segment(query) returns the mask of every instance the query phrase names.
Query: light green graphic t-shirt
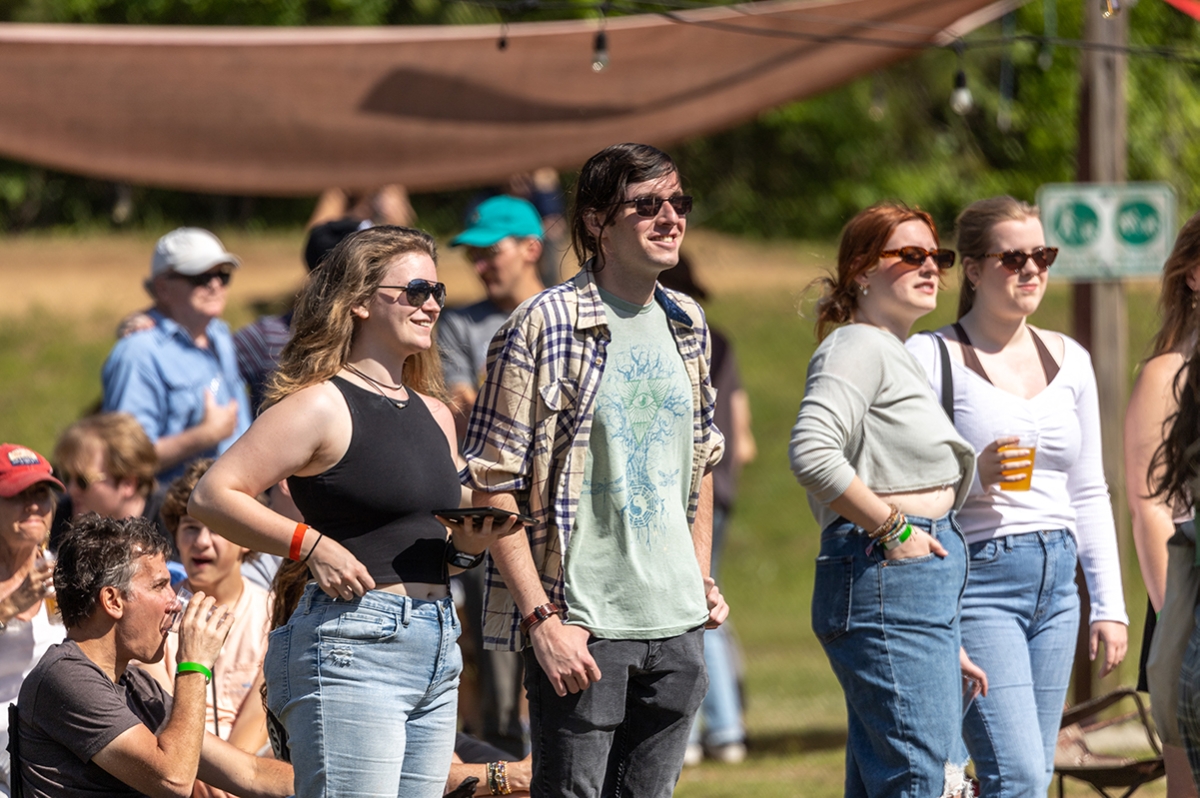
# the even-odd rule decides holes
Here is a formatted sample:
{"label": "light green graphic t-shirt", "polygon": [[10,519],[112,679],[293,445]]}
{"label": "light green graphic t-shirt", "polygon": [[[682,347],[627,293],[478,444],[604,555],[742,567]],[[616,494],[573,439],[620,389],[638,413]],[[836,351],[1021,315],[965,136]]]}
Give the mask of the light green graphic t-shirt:
{"label": "light green graphic t-shirt", "polygon": [[686,515],[690,490],[693,438],[692,391],[686,368],[675,344],[664,309],[655,301],[645,306],[630,304],[601,289],[611,336],[607,349],[607,361],[597,396],[576,521],[565,560],[565,584],[570,623],[584,626],[597,637],[616,639],[654,639],[678,635],[705,622],[708,616],[702,580]]}

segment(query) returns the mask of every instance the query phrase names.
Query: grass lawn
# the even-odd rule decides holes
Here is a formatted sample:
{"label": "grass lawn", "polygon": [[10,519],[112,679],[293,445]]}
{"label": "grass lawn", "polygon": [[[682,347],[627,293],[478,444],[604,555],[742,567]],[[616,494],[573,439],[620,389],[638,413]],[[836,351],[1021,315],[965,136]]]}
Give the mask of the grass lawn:
{"label": "grass lawn", "polygon": [[[829,245],[786,245],[809,265],[797,267],[797,279],[761,279],[752,265],[739,265],[731,253],[722,259],[719,274],[701,273],[716,289],[708,317],[733,340],[752,404],[759,457],[743,473],[739,501],[732,519],[722,566],[723,588],[733,609],[732,623],[744,651],[751,758],[740,766],[706,765],[684,772],[677,794],[683,798],[727,796],[840,796],[846,719],[841,692],[809,627],[809,607],[819,534],[802,492],[789,471],[785,449],[802,393],[807,362],[815,346],[811,321],[800,317],[800,290],[814,260],[829,260]],[[115,320],[130,307],[68,313],[44,305],[0,317],[0,440],[21,442],[49,454],[60,430],[99,400],[99,369],[111,345]],[[1131,375],[1157,325],[1154,286],[1137,285],[1129,290]],[[1145,597],[1129,540],[1124,540],[1126,591],[1133,620],[1130,655],[1119,674],[1119,684],[1133,684]],[[1052,329],[1069,330],[1069,291],[1055,283],[1034,323]],[[919,329],[937,327],[951,320],[957,297],[952,291],[942,298],[940,311],[918,324]],[[254,318],[250,300],[234,303],[227,317],[234,328]],[[755,264],[761,259],[755,245],[748,245],[741,263]],[[1141,794],[1161,796],[1161,785]]]}

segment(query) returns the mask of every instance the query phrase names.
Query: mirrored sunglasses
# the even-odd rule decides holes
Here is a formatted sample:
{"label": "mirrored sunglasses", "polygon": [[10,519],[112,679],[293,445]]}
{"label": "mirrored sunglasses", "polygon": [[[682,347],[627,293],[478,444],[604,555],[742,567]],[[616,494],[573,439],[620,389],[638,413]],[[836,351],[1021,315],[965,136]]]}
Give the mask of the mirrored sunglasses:
{"label": "mirrored sunglasses", "polygon": [[219,279],[222,286],[228,286],[231,280],[232,274],[231,270],[220,269],[206,272],[195,275],[186,275],[175,272],[171,272],[171,277],[190,283],[191,286],[198,287],[206,286],[215,278]]}
{"label": "mirrored sunglasses", "polygon": [[1015,273],[1020,271],[1028,260],[1032,259],[1040,271],[1045,272],[1055,261],[1059,250],[1055,247],[1037,247],[1028,252],[1020,250],[1010,250],[994,253],[986,253],[984,257],[993,257],[998,258],[1001,265],[1005,268]]}
{"label": "mirrored sunglasses", "polygon": [[689,195],[681,195],[668,198],[649,196],[644,196],[618,203],[618,205],[627,205],[632,204],[637,215],[641,217],[653,218],[658,215],[664,202],[668,202],[677,214],[682,217],[687,215],[693,210],[693,197]]}
{"label": "mirrored sunglasses", "polygon": [[928,258],[932,258],[940,272],[950,269],[955,263],[957,255],[954,250],[946,249],[938,249],[928,250],[924,248],[915,246],[907,246],[893,250],[886,250],[880,253],[880,257],[897,257],[906,264],[915,267],[921,267]]}
{"label": "mirrored sunglasses", "polygon": [[420,308],[432,295],[439,308],[444,308],[446,297],[446,286],[440,282],[432,282],[422,279],[413,279],[406,285],[379,285],[378,289],[395,289],[404,291],[408,304]]}

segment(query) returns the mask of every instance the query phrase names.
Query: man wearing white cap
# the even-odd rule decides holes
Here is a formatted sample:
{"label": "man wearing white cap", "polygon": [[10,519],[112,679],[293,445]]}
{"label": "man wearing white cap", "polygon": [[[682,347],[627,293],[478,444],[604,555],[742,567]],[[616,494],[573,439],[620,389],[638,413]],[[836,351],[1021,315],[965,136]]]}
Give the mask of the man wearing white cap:
{"label": "man wearing white cap", "polygon": [[154,327],[119,340],[102,369],[103,411],[125,411],[137,418],[154,444],[160,463],[159,479],[168,481],[181,474],[188,462],[198,457],[213,457],[223,452],[249,427],[251,420],[245,386],[239,374],[230,330],[219,318],[225,309],[228,283],[240,263],[211,232],[195,228],[179,228],[163,236],[156,245],[146,286],[155,304],[149,315],[154,321]]}

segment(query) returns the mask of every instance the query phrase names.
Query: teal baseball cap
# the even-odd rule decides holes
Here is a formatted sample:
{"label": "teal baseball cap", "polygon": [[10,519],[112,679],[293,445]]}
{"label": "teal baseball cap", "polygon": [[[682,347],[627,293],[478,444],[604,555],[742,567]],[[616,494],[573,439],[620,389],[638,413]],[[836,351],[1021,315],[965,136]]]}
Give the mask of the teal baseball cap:
{"label": "teal baseball cap", "polygon": [[471,215],[468,228],[450,241],[450,246],[490,247],[507,236],[543,238],[543,231],[540,216],[534,206],[526,200],[511,196],[503,195],[490,198],[479,204]]}

